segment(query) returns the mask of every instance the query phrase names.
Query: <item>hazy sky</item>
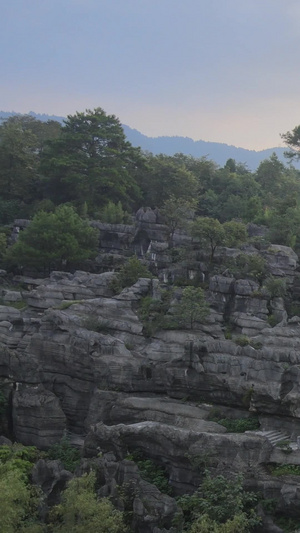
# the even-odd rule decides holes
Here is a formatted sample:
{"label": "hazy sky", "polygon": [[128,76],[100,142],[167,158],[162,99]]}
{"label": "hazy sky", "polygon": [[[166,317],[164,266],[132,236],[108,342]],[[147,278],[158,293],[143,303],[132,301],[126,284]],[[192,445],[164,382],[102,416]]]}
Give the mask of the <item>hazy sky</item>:
{"label": "hazy sky", "polygon": [[7,111],[47,113],[65,116],[87,108],[102,107],[107,113],[116,115],[122,122],[150,136],[169,135],[187,136],[199,140],[222,142],[256,150],[283,145],[280,135],[300,124],[300,0],[1,0],[1,20],[0,44],[1,48],[0,71],[1,78],[0,109]]}

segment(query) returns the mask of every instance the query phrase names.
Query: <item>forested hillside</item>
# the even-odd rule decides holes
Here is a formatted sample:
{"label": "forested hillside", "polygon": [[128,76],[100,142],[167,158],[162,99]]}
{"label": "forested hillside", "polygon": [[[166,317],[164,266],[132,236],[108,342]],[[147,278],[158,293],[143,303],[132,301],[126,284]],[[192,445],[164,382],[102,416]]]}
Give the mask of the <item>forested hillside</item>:
{"label": "forested hillside", "polygon": [[[300,432],[300,283],[298,255],[300,251],[300,171],[279,161],[274,153],[253,172],[231,158],[221,167],[208,158],[197,158],[179,153],[172,156],[147,154],[129,144],[119,121],[99,108],[70,116],[63,125],[54,120],[44,122],[27,115],[7,117],[0,129],[0,533],[86,533],[247,533],[296,532],[300,525],[300,448],[296,441]],[[300,126],[283,136],[288,148],[287,160],[299,159]]]}
{"label": "forested hillside", "polygon": [[179,153],[172,156],[144,153],[127,141],[120,123],[116,117],[107,115],[101,108],[69,116],[64,125],[52,120],[43,122],[27,115],[8,117],[0,127],[0,224],[9,224],[16,218],[31,218],[40,211],[53,212],[58,205],[65,204],[73,207],[79,215],[107,222],[120,223],[128,221],[140,206],[162,209],[170,198],[191,203],[196,215],[214,218],[223,223],[236,218],[245,223],[251,222],[266,225],[272,242],[299,248],[300,224],[300,171],[279,161],[275,153],[261,163],[255,172],[251,172],[242,164],[230,158],[222,168],[208,158],[199,159]]}

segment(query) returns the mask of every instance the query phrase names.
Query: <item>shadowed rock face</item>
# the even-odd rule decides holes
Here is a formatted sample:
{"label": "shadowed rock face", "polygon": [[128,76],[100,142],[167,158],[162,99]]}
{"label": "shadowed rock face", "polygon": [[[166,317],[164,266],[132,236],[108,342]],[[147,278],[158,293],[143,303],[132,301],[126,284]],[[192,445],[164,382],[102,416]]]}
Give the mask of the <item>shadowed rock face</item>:
{"label": "shadowed rock face", "polygon": [[[157,395],[177,399],[185,398],[196,402],[203,401],[250,409],[259,413],[283,415],[300,419],[298,366],[300,361],[300,326],[297,319],[283,322],[272,328],[268,325],[266,299],[257,297],[257,283],[214,275],[211,281],[208,296],[212,311],[206,323],[198,326],[193,330],[158,330],[151,339],[143,337],[143,326],[137,314],[140,299],[153,291],[158,294],[157,282],[145,278],[113,298],[107,285],[112,273],[95,275],[79,272],[72,274],[55,272],[35,288],[23,293],[29,306],[24,312],[8,306],[0,306],[1,377],[16,385],[13,389],[13,423],[16,436],[25,443],[45,447],[58,439],[65,428],[73,433],[86,434],[94,423],[129,423],[142,420],[158,421],[174,425],[174,412],[168,414],[160,409],[147,407],[145,395]],[[222,319],[229,311],[232,321],[240,333],[247,335],[252,343],[242,347],[233,339],[225,340]],[[104,398],[119,393],[140,399],[121,408],[120,402],[112,409]],[[193,422],[198,424],[201,417],[199,411]]]}

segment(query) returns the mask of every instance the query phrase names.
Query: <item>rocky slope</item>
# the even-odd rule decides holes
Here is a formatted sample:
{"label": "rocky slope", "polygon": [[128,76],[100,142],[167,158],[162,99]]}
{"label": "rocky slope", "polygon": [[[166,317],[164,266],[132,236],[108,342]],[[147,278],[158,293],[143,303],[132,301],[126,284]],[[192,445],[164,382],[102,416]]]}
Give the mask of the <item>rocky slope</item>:
{"label": "rocky slope", "polygon": [[[174,264],[167,254],[164,242],[165,229],[148,213],[149,221],[135,231],[117,227],[102,227],[101,242],[106,242],[98,258],[98,265],[106,254],[118,256],[128,248],[148,252],[149,265],[159,278],[141,280],[114,297],[109,282],[115,274],[109,271],[97,274],[78,271],[74,273],[53,272],[48,279],[14,278],[23,288],[8,288],[4,276],[0,312],[0,372],[2,388],[10,403],[10,431],[19,442],[45,449],[65,435],[82,448],[84,457],[95,457],[101,452],[104,456],[100,461],[104,474],[103,493],[114,495],[115,484],[134,478],[153,503],[153,513],[145,526],[146,514],[140,496],[135,496],[135,531],[171,531],[171,524],[176,508],[175,500],[164,495],[163,505],[158,491],[139,478],[135,464],[125,459],[136,448],[166,469],[176,495],[194,490],[200,482],[204,466],[224,475],[243,473],[247,487],[259,490],[267,498],[276,498],[278,511],[298,515],[300,485],[297,477],[273,478],[265,467],[271,463],[300,464],[300,452],[296,447],[288,456],[272,445],[265,434],[254,432],[237,435],[211,419],[216,406],[224,416],[235,418],[258,415],[262,430],[281,429],[295,442],[300,430],[300,317],[288,317],[283,298],[272,298],[264,293],[257,282],[250,279],[237,279],[228,269],[209,277],[204,257]],[[180,277],[184,273],[187,278],[201,275],[209,284],[205,294],[211,310],[208,320],[191,330],[157,330],[147,337],[139,312],[142,299],[147,295],[159,300],[162,289],[167,290],[166,279]],[[273,276],[286,279],[290,287],[296,286],[298,261],[296,254],[288,247],[270,246],[262,252]],[[218,258],[231,257],[238,251],[220,249]],[[270,314],[275,315],[277,324],[272,328],[268,321]],[[178,232],[177,241],[187,243],[187,238]],[[24,309],[16,309],[15,302],[26,302]],[[202,466],[195,469],[195,461]],[[269,525],[263,530],[273,531]],[[131,234],[130,240],[122,237]],[[247,253],[257,253],[250,248]]]}

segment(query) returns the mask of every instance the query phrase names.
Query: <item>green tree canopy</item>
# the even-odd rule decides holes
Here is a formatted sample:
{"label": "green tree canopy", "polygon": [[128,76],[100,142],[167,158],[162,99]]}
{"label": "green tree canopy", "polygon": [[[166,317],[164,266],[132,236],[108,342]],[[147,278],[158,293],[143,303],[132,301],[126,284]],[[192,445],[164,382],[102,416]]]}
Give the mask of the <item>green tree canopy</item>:
{"label": "green tree canopy", "polygon": [[216,219],[208,217],[197,217],[191,226],[191,231],[192,237],[198,239],[203,246],[207,246],[210,250],[210,260],[213,261],[215,252],[217,246],[224,245],[225,241],[225,232],[223,227],[221,223]]}
{"label": "green tree canopy", "polygon": [[207,472],[204,480],[200,488],[193,495],[185,495],[179,499],[179,504],[183,511],[185,520],[188,526],[185,530],[188,533],[248,533],[260,524],[260,519],[255,511],[257,496],[252,492],[246,492],[243,488],[242,476],[238,476],[235,480],[231,481],[222,476],[212,477]]}
{"label": "green tree canopy", "polygon": [[95,491],[95,487],[96,477],[94,471],[79,478],[73,478],[69,483],[62,496],[61,503],[53,508],[50,514],[51,529],[52,533],[85,533],[89,531],[92,533],[125,533],[126,529],[123,520],[123,516],[121,512],[114,508],[111,502],[106,498],[98,500]]}
{"label": "green tree canopy", "polygon": [[185,328],[194,329],[195,324],[198,322],[203,322],[208,316],[210,312],[209,307],[205,300],[204,293],[202,289],[198,287],[186,287],[183,291],[180,301],[173,306],[172,309],[173,316],[172,321],[176,326]]}
{"label": "green tree canopy", "polygon": [[170,197],[179,198],[186,200],[192,200],[197,197],[198,187],[197,181],[194,175],[191,171],[187,170],[183,162],[177,160],[173,157],[161,154],[156,156],[147,153],[147,170],[140,175],[140,184],[142,191],[144,204],[153,208],[162,206]]}
{"label": "green tree canopy", "polygon": [[59,135],[60,128],[60,124],[55,121],[42,122],[28,115],[17,115],[8,118],[0,126],[0,197],[4,200],[21,200],[26,203],[32,202],[39,198],[39,194],[41,194],[41,187],[39,171],[39,157],[47,140],[55,138]]}
{"label": "green tree canopy", "polygon": [[281,135],[282,138],[287,145],[289,149],[285,152],[285,156],[290,160],[294,159],[299,161],[300,157],[300,125],[297,125],[291,132],[289,131],[286,133]]}
{"label": "green tree canopy", "polygon": [[21,266],[31,266],[50,270],[52,268],[60,268],[70,263],[85,260],[96,254],[97,250],[97,233],[95,229],[91,228],[86,220],[82,220],[72,207],[65,205],[57,207],[55,212],[46,213],[42,211],[36,214],[29,226],[22,232],[20,233],[18,241],[7,252],[6,260],[8,264],[15,264]]}
{"label": "green tree canopy", "polygon": [[169,228],[171,241],[172,241],[176,229],[182,229],[187,227],[189,220],[194,213],[197,201],[196,199],[187,200],[183,198],[177,198],[172,194],[165,202],[160,211],[164,218],[166,224]]}
{"label": "green tree canopy", "polygon": [[101,208],[109,201],[116,202],[120,201],[125,209],[135,205],[140,198],[140,190],[136,181],[136,171],[142,163],[142,158],[139,150],[126,141],[125,135],[119,120],[113,115],[108,115],[100,108],[67,116],[59,138],[48,143],[48,147],[44,151],[42,157],[42,170],[46,178],[47,183],[46,192],[55,203],[67,202],[71,201],[78,205],[87,202],[90,214]]}
{"label": "green tree canopy", "polygon": [[117,293],[121,292],[125,287],[129,287],[136,283],[139,278],[151,278],[152,276],[146,266],[145,267],[135,254],[134,256],[130,257],[126,263],[125,263],[112,281],[110,285],[114,292]]}

